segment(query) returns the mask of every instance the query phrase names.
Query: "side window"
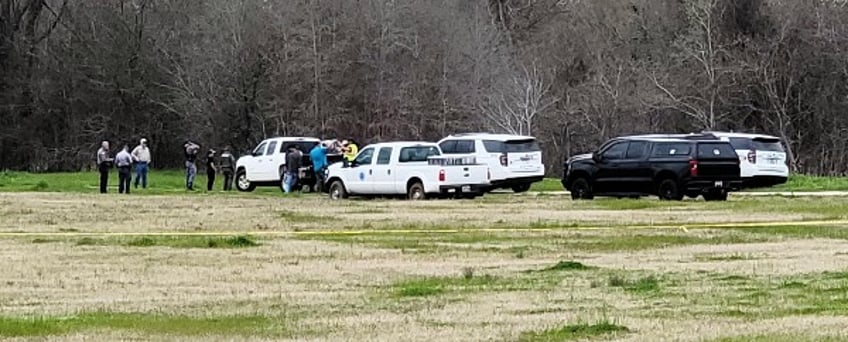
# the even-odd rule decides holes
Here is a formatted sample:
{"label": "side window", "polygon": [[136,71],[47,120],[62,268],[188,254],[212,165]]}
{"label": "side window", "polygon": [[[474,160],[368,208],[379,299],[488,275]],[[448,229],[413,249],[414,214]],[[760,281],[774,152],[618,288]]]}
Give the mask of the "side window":
{"label": "side window", "polygon": [[657,157],[689,156],[691,152],[691,145],[684,143],[659,143],[654,145],[652,152],[652,156]]}
{"label": "side window", "polygon": [[271,141],[268,146],[268,147],[267,151],[265,155],[272,155],[276,151],[277,141]]}
{"label": "side window", "polygon": [[252,154],[255,156],[260,156],[264,154],[267,143],[263,142],[256,148],[254,150]]}
{"label": "side window", "polygon": [[390,163],[390,159],[392,152],[392,148],[390,147],[384,147],[382,148],[381,148],[378,154],[377,163],[379,165],[386,165]]}
{"label": "side window", "polygon": [[626,154],[626,159],[639,159],[643,158],[646,154],[646,150],[649,144],[647,142],[639,141],[633,141],[629,143]]}
{"label": "side window", "polygon": [[359,153],[355,160],[355,161],[357,165],[371,165],[373,157],[374,149],[372,148],[368,148]]}
{"label": "side window", "polygon": [[627,150],[628,142],[620,142],[610,146],[607,150],[603,152],[603,158],[610,160],[614,160],[623,159]]}
{"label": "side window", "polygon": [[457,141],[453,140],[448,140],[443,142],[440,144],[440,148],[444,154],[454,154],[456,153],[456,149]]}
{"label": "side window", "polygon": [[470,154],[475,152],[475,141],[473,140],[459,140],[456,145],[455,152],[457,154]]}

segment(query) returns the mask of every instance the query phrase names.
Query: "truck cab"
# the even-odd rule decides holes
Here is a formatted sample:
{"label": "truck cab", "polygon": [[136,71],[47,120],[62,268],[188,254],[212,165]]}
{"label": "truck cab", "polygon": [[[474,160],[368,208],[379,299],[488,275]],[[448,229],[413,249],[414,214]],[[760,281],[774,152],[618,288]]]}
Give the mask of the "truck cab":
{"label": "truck cab", "polygon": [[[288,146],[294,145],[304,154],[303,161],[303,168],[310,167],[309,153],[311,149],[320,143],[320,139],[308,137],[277,137],[264,140],[257,145],[249,154],[239,158],[236,163],[236,177],[235,181],[237,190],[247,192],[252,191],[258,186],[281,186],[282,176],[286,162],[285,158]],[[312,178],[304,178],[300,180],[301,185],[312,185],[316,181]]]}
{"label": "truck cab", "polygon": [[354,161],[347,167],[341,163],[332,164],[328,167],[327,176],[328,191],[331,199],[341,199],[352,195],[367,196],[384,196],[403,195],[412,200],[418,200],[430,197],[458,197],[471,198],[481,195],[489,185],[487,165],[477,165],[473,157],[460,158],[443,156],[437,144],[425,142],[392,142],[368,145],[361,149]]}

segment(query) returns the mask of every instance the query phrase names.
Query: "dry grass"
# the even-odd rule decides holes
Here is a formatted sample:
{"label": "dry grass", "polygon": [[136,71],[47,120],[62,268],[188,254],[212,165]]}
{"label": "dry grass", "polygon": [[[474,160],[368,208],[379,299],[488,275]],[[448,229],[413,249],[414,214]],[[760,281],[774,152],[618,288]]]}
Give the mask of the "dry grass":
{"label": "dry grass", "polygon": [[[82,312],[121,312],[189,317],[227,316],[291,317],[292,336],[249,336],[237,331],[219,336],[143,335],[131,330],[105,329],[72,331],[60,336],[62,340],[108,339],[217,340],[302,340],[445,341],[514,340],[582,322],[614,321],[630,332],[608,336],[622,341],[705,340],[744,335],[836,336],[844,333],[848,304],[837,294],[828,302],[828,288],[838,288],[840,280],[823,274],[848,270],[848,242],[843,240],[722,230],[658,231],[581,231],[564,228],[555,231],[516,234],[492,232],[476,235],[422,234],[409,240],[393,240],[391,235],[367,241],[351,238],[260,238],[256,247],[232,249],[181,248],[177,245],[138,247],[122,244],[79,245],[79,237],[0,238],[0,259],[5,261],[0,277],[0,317],[59,316]],[[283,199],[147,196],[142,199],[62,194],[0,194],[0,231],[54,232],[217,231],[282,231],[350,228],[379,230],[396,227],[551,227],[564,222],[580,225],[644,222],[697,222],[771,220],[815,217],[815,213],[793,214],[754,213],[733,209],[695,201],[663,208],[652,202],[647,208],[616,211],[595,204],[575,203],[557,198],[522,198],[505,205],[507,195],[487,201],[446,202],[358,201],[336,203],[317,198]],[[743,307],[763,315],[734,316],[721,313],[738,309],[741,302],[757,291],[768,292],[769,303],[750,302]],[[420,296],[398,295],[401,287],[409,285],[443,289]],[[795,282],[817,286],[812,290],[784,288],[778,284]],[[568,259],[586,266],[577,271],[560,263]],[[624,286],[609,286],[610,277],[622,277]],[[638,289],[645,278],[652,281],[650,291]],[[814,305],[830,305],[822,311],[808,310]],[[423,250],[410,251],[413,241]]]}

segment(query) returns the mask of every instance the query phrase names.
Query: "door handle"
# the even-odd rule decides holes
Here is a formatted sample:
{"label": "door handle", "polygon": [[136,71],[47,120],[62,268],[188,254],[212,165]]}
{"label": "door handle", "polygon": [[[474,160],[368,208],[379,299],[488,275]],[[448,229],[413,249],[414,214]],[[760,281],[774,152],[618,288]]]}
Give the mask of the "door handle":
{"label": "door handle", "polygon": [[387,170],[387,174],[390,175],[391,175],[391,170],[389,170],[391,169]]}
{"label": "door handle", "polygon": [[369,169],[369,175],[372,175],[373,170]]}

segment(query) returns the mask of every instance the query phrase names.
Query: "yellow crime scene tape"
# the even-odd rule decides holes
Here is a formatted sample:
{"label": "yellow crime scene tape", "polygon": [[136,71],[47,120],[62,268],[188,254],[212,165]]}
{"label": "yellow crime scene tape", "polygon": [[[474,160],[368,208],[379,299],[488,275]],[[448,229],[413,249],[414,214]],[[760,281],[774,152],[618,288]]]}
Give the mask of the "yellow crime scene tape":
{"label": "yellow crime scene tape", "polygon": [[495,233],[502,232],[506,233],[563,232],[585,230],[678,230],[687,231],[691,229],[719,229],[793,227],[824,226],[834,227],[843,226],[848,226],[848,220],[819,220],[815,221],[781,221],[759,222],[671,224],[653,225],[649,224],[635,225],[583,226],[569,226],[538,228],[468,228],[446,229],[379,229],[357,230],[323,230],[301,231],[186,231],[164,232],[23,232],[0,232],[0,238],[7,237],[40,237],[119,236],[235,236],[239,235],[284,237],[289,236],[352,235],[424,234],[481,233]]}

